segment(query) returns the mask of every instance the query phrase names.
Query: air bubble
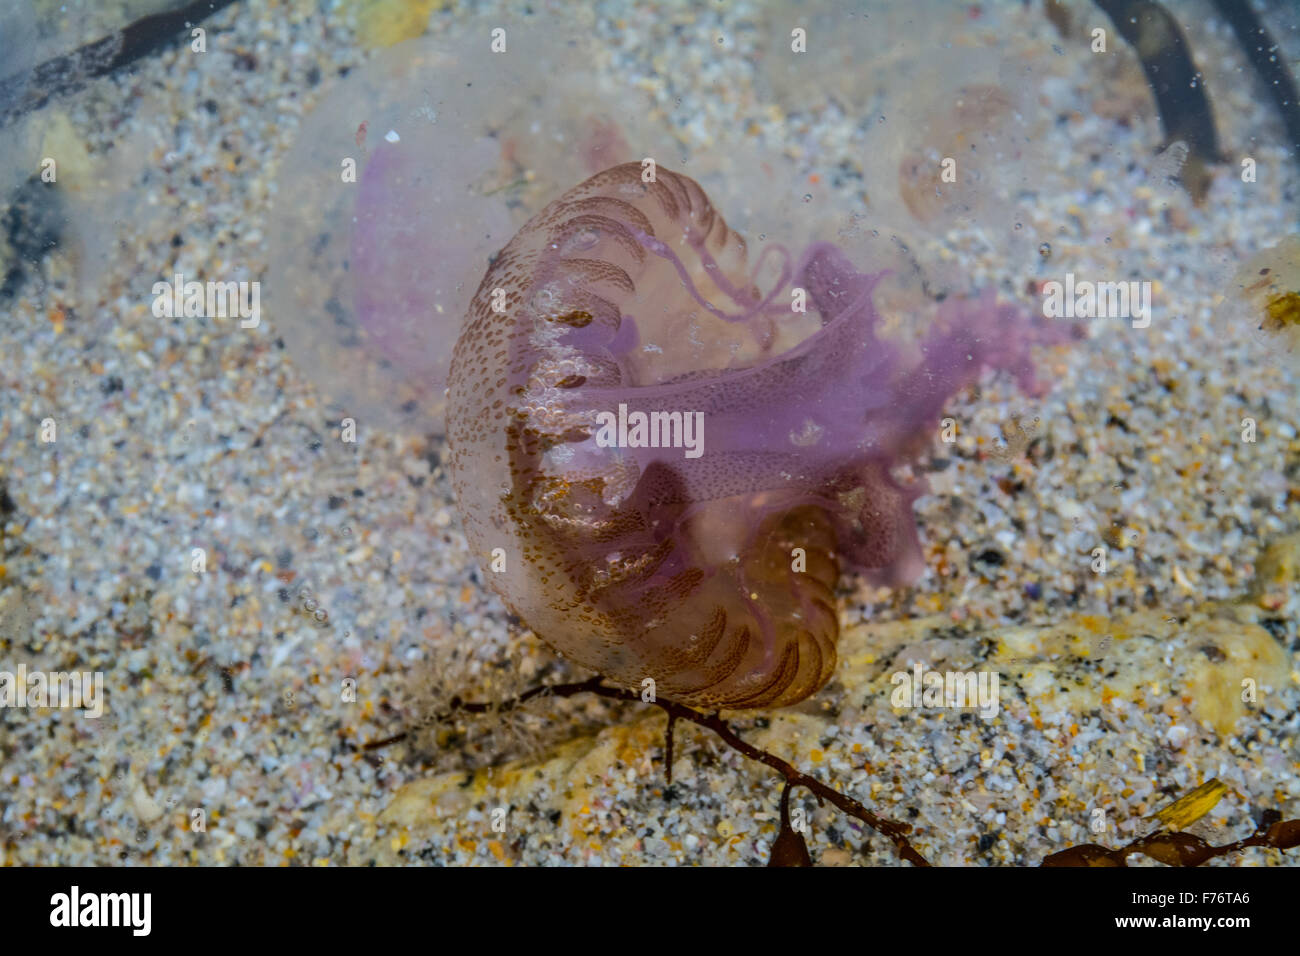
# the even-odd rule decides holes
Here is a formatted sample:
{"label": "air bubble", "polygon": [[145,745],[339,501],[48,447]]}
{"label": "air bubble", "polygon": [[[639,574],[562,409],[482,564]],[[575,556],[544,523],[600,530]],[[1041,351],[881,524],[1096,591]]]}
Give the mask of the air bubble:
{"label": "air bubble", "polygon": [[1038,247],[1039,254],[1045,259],[1051,257],[1052,249],[1049,243],[1045,242]]}

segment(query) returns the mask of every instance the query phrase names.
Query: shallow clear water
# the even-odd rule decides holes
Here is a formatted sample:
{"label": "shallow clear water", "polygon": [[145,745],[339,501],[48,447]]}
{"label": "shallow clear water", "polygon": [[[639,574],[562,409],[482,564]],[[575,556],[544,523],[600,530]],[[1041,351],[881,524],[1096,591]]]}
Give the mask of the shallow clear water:
{"label": "shallow clear water", "polygon": [[[553,699],[511,721],[427,726],[453,700],[496,699],[592,675],[701,707],[794,704],[732,723],[887,817],[915,820],[915,845],[931,863],[1029,865],[1084,843],[1120,847],[1147,833],[1151,813],[1213,779],[1225,781],[1191,831],[1215,846],[1250,835],[1265,809],[1300,818],[1296,757],[1297,543],[1300,530],[1300,262],[1296,233],[1300,119],[1287,92],[1300,56],[1300,18],[1290,3],[1055,4],[922,2],[686,4],[233,3],[213,12],[163,0],[52,4],[10,0],[0,10],[0,824],[7,863],[142,863],[765,863],[779,836],[778,786],[757,766],[720,767],[681,739],[673,810],[661,798],[665,743],[635,703]],[[893,845],[866,830],[854,838],[804,790],[813,862],[897,863]],[[1001,675],[1000,715],[895,692],[920,666],[940,674]],[[665,428],[663,448],[596,426],[636,403],[703,422],[698,445]],[[86,673],[99,705],[47,706],[17,696],[21,673]],[[548,781],[542,794],[495,782],[475,805],[446,781],[511,761]],[[578,785],[545,756],[615,735],[626,745],[586,766],[586,804],[556,795]],[[641,169],[565,208],[549,205],[597,173],[628,162]],[[485,823],[497,806],[534,805],[509,842]],[[1274,846],[1227,859],[1289,866],[1297,857]],[[664,194],[656,169],[690,178],[701,192]],[[422,817],[423,783],[451,810]],[[1270,40],[1229,19],[1247,8]]]}

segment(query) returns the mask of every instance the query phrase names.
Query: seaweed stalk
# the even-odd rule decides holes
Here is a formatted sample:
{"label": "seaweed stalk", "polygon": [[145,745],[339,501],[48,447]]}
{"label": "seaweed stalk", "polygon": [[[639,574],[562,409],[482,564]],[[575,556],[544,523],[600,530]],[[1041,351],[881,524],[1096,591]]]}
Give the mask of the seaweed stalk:
{"label": "seaweed stalk", "polygon": [[28,73],[20,73],[0,79],[0,129],[21,116],[41,108],[53,98],[75,92],[91,80],[107,75],[179,39],[185,29],[230,5],[235,0],[195,0],[177,9],[140,18],[118,32],[87,44],[69,53],[52,58],[36,66]]}
{"label": "seaweed stalk", "polygon": [[1187,144],[1189,153],[1182,181],[1197,203],[1204,201],[1210,182],[1209,166],[1220,161],[1217,130],[1202,75],[1192,58],[1189,45],[1174,17],[1154,0],[1095,0],[1096,4],[1107,14],[1123,37],[1136,51],[1156,100],[1167,144],[1181,140]]}
{"label": "seaweed stalk", "polygon": [[[790,793],[797,787],[807,789],[820,801],[830,802],[846,814],[859,820],[891,841],[900,857],[918,866],[931,865],[906,838],[912,829],[911,825],[879,817],[857,801],[815,778],[801,772],[784,760],[743,740],[718,713],[707,714],[663,698],[656,698],[650,702],[669,716],[668,734],[671,734],[674,721],[683,720],[713,732],[729,747],[750,759],[770,767],[784,778],[785,786],[782,797],[782,830],[773,846],[773,866],[806,865],[807,851],[801,836],[789,826],[788,806]],[[500,703],[466,702],[457,697],[449,701],[448,710],[433,717],[431,722],[444,722],[459,714],[482,714],[507,712],[538,696],[549,695],[566,698],[587,692],[608,699],[642,703],[641,695],[632,691],[606,686],[600,676],[585,681],[540,686]],[[362,746],[363,751],[372,751],[405,739],[406,731]]]}
{"label": "seaweed stalk", "polygon": [[1251,8],[1250,4],[1239,0],[1213,0],[1216,9],[1232,28],[1249,60],[1264,82],[1284,123],[1289,145],[1293,152],[1293,158],[1300,163],[1300,94],[1275,41]]}

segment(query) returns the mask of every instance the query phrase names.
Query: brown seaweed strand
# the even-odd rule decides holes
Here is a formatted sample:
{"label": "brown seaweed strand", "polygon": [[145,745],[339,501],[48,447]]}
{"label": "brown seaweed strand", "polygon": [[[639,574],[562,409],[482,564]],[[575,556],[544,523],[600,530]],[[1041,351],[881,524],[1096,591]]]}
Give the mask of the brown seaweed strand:
{"label": "brown seaweed strand", "polygon": [[1048,856],[1040,864],[1045,867],[1127,867],[1126,858],[1134,853],[1145,855],[1169,866],[1186,867],[1198,866],[1212,859],[1255,846],[1267,847],[1284,851],[1300,845],[1300,820],[1282,821],[1276,809],[1263,812],[1257,830],[1249,837],[1216,847],[1193,834],[1160,830],[1113,850],[1096,844],[1078,845]]}
{"label": "brown seaweed strand", "polygon": [[[807,788],[822,805],[825,799],[891,840],[901,858],[921,867],[930,865],[906,838],[912,826],[880,818],[859,803],[814,778],[804,774],[776,756],[744,742],[718,714],[705,714],[671,701],[657,699],[650,702],[668,714],[666,754],[671,774],[672,727],[679,718],[713,732],[734,750],[777,771],[785,780],[781,801],[781,829],[773,846],[768,866],[810,866],[799,861],[798,850],[808,853],[801,835],[789,825],[789,797],[795,787]],[[1278,811],[1270,809],[1263,812],[1254,835],[1217,847],[1191,834],[1159,830],[1113,850],[1097,844],[1079,844],[1043,858],[1040,867],[1127,867],[1126,858],[1137,852],[1170,866],[1198,866],[1209,860],[1255,846],[1268,847],[1283,851],[1300,846],[1300,819],[1283,821]],[[605,686],[598,675],[585,681],[539,686],[500,703],[465,702],[457,696],[450,701],[448,710],[432,717],[429,722],[444,722],[459,714],[506,713],[537,697],[552,696],[567,698],[587,693],[613,700],[640,702],[640,696],[634,692]],[[407,738],[408,731],[362,745],[362,751],[374,751]]]}
{"label": "brown seaweed strand", "polygon": [[[907,837],[913,826],[877,816],[860,803],[817,779],[801,772],[784,760],[743,740],[718,713],[706,714],[672,701],[657,698],[649,702],[666,713],[670,721],[683,720],[712,732],[732,749],[750,759],[768,766],[784,778],[787,787],[782,797],[788,810],[788,794],[793,788],[801,787],[811,792],[820,802],[829,801],[847,815],[855,818],[891,841],[900,857],[917,866],[930,866],[929,862],[914,848]],[[544,695],[567,698],[587,692],[608,699],[641,703],[640,694],[628,690],[605,686],[599,676],[584,681],[541,686],[499,703],[468,702],[453,698],[447,711],[433,717],[431,722],[443,722],[458,714],[481,714],[510,712],[530,699]],[[363,750],[371,751],[405,739],[407,731],[363,745]],[[788,822],[788,814],[783,813],[783,828]]]}
{"label": "brown seaweed strand", "polygon": [[792,827],[789,816],[789,803],[792,785],[788,780],[783,787],[780,803],[780,831],[771,848],[768,867],[810,867],[814,865],[812,861],[802,834]]}
{"label": "brown seaweed strand", "polygon": [[1188,161],[1183,173],[1183,183],[1198,203],[1204,200],[1210,184],[1208,166],[1221,161],[1217,131],[1203,76],[1193,60],[1189,45],[1174,17],[1155,0],[1093,0],[1109,17],[1118,31],[1137,53],[1155,98],[1167,142],[1184,141],[1189,149]]}

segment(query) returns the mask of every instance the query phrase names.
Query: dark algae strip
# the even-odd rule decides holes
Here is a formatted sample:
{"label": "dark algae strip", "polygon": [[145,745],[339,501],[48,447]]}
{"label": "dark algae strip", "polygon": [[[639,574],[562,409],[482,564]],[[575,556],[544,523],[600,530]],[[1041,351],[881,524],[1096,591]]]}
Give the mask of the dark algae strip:
{"label": "dark algae strip", "polygon": [[1241,0],[1213,0],[1216,9],[1232,28],[1252,65],[1263,80],[1285,125],[1288,143],[1296,161],[1300,161],[1300,100],[1295,81],[1288,70],[1276,42],[1257,17],[1250,4]]}
{"label": "dark algae strip", "polygon": [[1189,152],[1182,178],[1190,194],[1199,202],[1204,199],[1210,184],[1209,166],[1220,161],[1217,131],[1202,75],[1194,63],[1188,43],[1173,16],[1154,0],[1095,0],[1096,4],[1107,14],[1123,37],[1136,51],[1156,100],[1167,143],[1181,140],[1187,144]]}
{"label": "dark algae strip", "polygon": [[1245,839],[1218,846],[1211,845],[1201,838],[1188,833],[1160,831],[1141,838],[1125,846],[1112,850],[1096,844],[1081,844],[1046,857],[1041,865],[1045,867],[1127,867],[1126,858],[1133,854],[1142,854],[1168,866],[1183,867],[1198,866],[1214,858],[1228,855],[1246,848],[1257,846],[1285,850],[1300,846],[1300,820],[1281,821],[1278,811],[1268,810],[1261,815],[1261,822],[1255,833]]}
{"label": "dark algae strip", "polygon": [[[860,820],[892,842],[900,858],[922,868],[931,864],[909,840],[913,826],[881,818],[830,784],[802,773],[784,760],[743,740],[718,713],[705,713],[659,697],[649,703],[668,714],[665,749],[666,765],[671,766],[673,722],[681,720],[712,732],[729,748],[776,771],[784,780],[780,803],[780,829],[769,851],[768,867],[815,867],[802,833],[791,822],[790,800],[797,787],[809,790],[821,806],[827,801],[849,816]],[[1040,864],[1045,867],[1124,867],[1128,856],[1138,852],[1169,866],[1192,866],[1254,846],[1269,847],[1284,851],[1300,846],[1300,820],[1282,821],[1280,812],[1270,809],[1260,814],[1256,833],[1244,839],[1217,847],[1192,834],[1159,830],[1115,850],[1095,844],[1080,844],[1046,857]],[[430,717],[432,723],[445,723],[462,714],[500,713],[512,710],[540,695],[567,698],[587,693],[613,700],[645,703],[636,692],[605,685],[600,675],[581,682],[541,685],[510,699],[497,703],[467,702],[455,697],[449,703],[449,711]],[[380,749],[407,738],[407,730],[360,746],[362,753]]]}
{"label": "dark algae strip", "polygon": [[41,63],[28,74],[19,74],[0,79],[0,129],[24,114],[42,108],[51,98],[75,92],[91,80],[110,74],[153,52],[181,39],[187,29],[231,4],[235,0],[197,0],[175,10],[147,16],[133,22],[119,32],[84,45],[76,50]]}

